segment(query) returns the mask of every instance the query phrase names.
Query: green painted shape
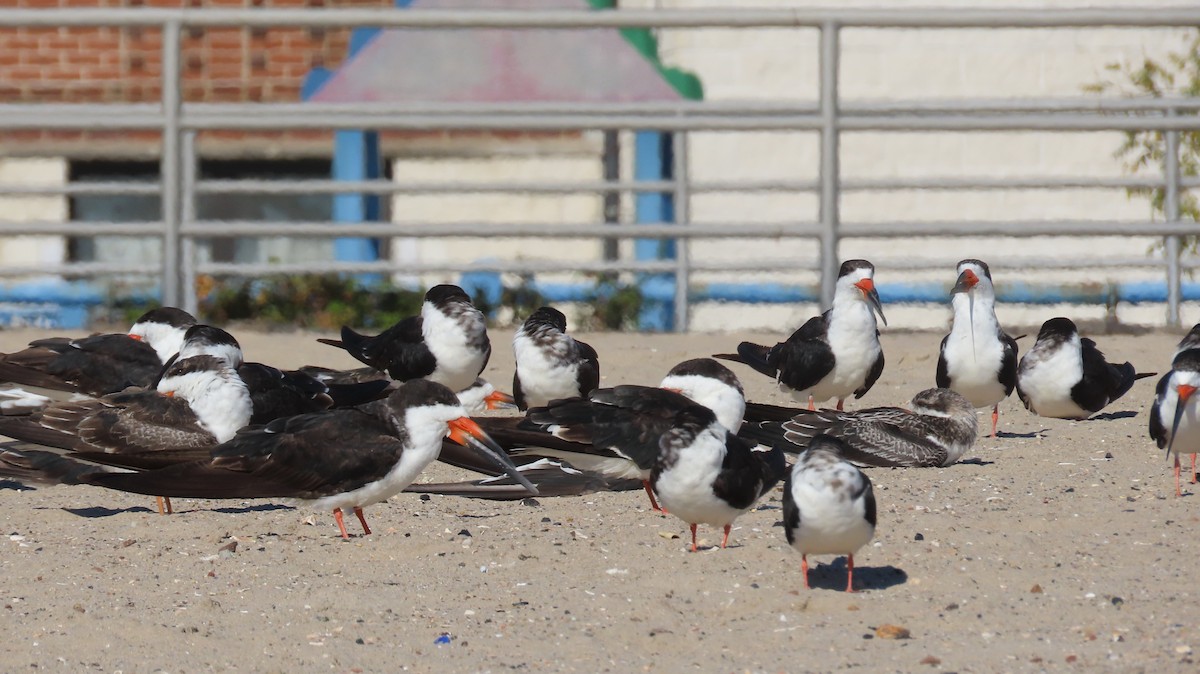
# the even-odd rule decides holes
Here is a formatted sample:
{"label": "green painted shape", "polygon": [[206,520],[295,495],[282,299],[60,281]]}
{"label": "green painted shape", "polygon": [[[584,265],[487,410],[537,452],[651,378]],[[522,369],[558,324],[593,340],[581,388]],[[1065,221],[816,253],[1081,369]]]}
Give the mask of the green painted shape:
{"label": "green painted shape", "polygon": [[[618,30],[624,39],[630,43],[639,53],[651,63],[667,83],[673,87],[683,98],[694,100],[703,100],[703,86],[699,77],[689,71],[664,65],[660,58],[657,39],[648,28],[623,28]],[[602,10],[614,9],[616,0],[586,0],[593,9]]]}

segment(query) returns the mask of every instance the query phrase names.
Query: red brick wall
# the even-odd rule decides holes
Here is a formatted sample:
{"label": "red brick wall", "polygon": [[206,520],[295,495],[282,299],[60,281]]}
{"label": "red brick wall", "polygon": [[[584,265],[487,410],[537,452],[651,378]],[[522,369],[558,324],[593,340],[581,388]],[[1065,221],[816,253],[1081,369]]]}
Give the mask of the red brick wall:
{"label": "red brick wall", "polygon": [[[0,101],[11,103],[157,102],[161,97],[161,31],[151,28],[20,28],[0,28]],[[303,78],[315,66],[336,69],[346,54],[350,29],[260,28],[184,28],[181,66],[185,102],[298,102]],[[157,154],[157,133],[117,133],[28,131],[0,133],[0,151],[10,154],[133,155]],[[267,7],[310,8],[333,7],[389,7],[392,0],[0,0],[0,11],[9,8],[99,7]],[[202,148],[222,154],[301,154],[329,152],[328,133],[253,134],[232,131],[202,136]]]}

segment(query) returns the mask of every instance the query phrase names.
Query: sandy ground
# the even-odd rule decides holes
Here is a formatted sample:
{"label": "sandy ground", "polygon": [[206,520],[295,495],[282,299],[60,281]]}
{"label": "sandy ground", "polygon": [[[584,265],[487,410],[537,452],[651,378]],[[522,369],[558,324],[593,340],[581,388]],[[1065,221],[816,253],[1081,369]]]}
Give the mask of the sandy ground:
{"label": "sandy ground", "polygon": [[[799,556],[784,542],[778,489],[735,524],[730,549],[713,548],[720,532],[702,530],[710,547],[690,554],[683,522],[651,513],[640,491],[507,504],[406,494],[367,510],[376,534],[342,542],[330,514],[263,501],[231,502],[179,501],[174,517],[154,514],[150,499],[86,487],[23,488],[0,482],[6,538],[0,544],[3,670],[8,671],[397,671],[970,671],[1197,671],[1200,619],[1194,562],[1200,557],[1196,487],[1175,498],[1169,465],[1145,431],[1155,379],[1146,379],[1109,410],[1111,417],[1076,423],[1033,417],[1013,397],[1001,406],[1002,438],[982,438],[961,463],[945,469],[869,469],[880,507],[876,539],[857,556],[857,594],[844,594],[845,559],[817,558],[812,591],[801,587]],[[654,383],[679,360],[730,349],[742,338],[775,341],[779,335],[591,335],[582,336],[600,351],[605,383]],[[883,337],[888,364],[875,389],[851,407],[900,404],[933,382],[939,334],[890,332]],[[351,366],[349,358],[313,341],[314,335],[242,334],[248,358],[288,367],[308,363]],[[1150,370],[1166,368],[1176,334],[1097,336],[1108,356]],[[485,374],[506,389],[512,378],[511,331],[492,331],[496,350]],[[752,400],[786,403],[763,376],[735,364]],[[0,332],[0,350],[13,351],[37,333]],[[906,628],[909,639],[887,639],[875,634],[885,624]],[[435,464],[428,480],[457,479],[457,471]]]}

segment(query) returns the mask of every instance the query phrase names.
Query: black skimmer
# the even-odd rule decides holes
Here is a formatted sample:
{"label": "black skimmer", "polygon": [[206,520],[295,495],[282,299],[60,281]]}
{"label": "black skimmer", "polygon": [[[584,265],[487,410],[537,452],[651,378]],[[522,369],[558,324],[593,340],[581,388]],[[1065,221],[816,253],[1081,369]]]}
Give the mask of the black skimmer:
{"label": "black skimmer", "polygon": [[966,259],[957,264],[958,277],[951,294],[954,315],[951,331],[941,342],[936,377],[936,386],[955,390],[978,408],[992,406],[992,438],[997,434],[999,403],[1012,392],[1017,382],[1017,342],[1001,328],[995,313],[995,293],[988,265],[980,260]]}
{"label": "black skimmer", "polygon": [[[320,366],[306,365],[293,372],[313,377],[326,385],[330,391],[337,391],[343,388],[358,390],[360,384],[383,382],[388,385],[395,383],[388,375],[370,367],[347,370],[336,370]],[[517,408],[513,396],[498,390],[486,379],[478,377],[467,387],[456,392],[460,401],[469,414],[476,414],[487,410],[510,409]],[[334,404],[340,407],[348,405]],[[339,396],[335,393],[335,401]]]}
{"label": "black skimmer", "polygon": [[278,418],[318,412],[331,407],[347,407],[365,403],[384,397],[391,382],[385,378],[340,384],[328,383],[303,370],[285,371],[261,363],[246,362],[240,345],[230,333],[214,326],[198,324],[188,329],[174,359],[184,359],[199,355],[207,355],[219,358],[234,368],[249,390],[253,406],[250,424],[264,424]]}
{"label": "black skimmer", "polygon": [[[1191,453],[1191,483],[1196,484],[1196,452],[1200,450],[1200,408],[1197,404],[1200,398],[1193,397],[1200,385],[1200,347],[1180,351],[1173,360],[1171,370],[1159,380],[1156,389],[1156,397],[1150,411],[1149,432],[1159,448],[1165,448],[1168,456],[1175,453],[1174,468],[1176,495],[1181,497],[1180,477],[1181,467],[1179,456],[1180,451]],[[1170,426],[1165,425],[1170,419]]]}
{"label": "black skimmer", "polygon": [[1200,323],[1197,323],[1181,340],[1177,346],[1176,351],[1176,355],[1184,351],[1192,349],[1200,349]]}
{"label": "black skimmer", "polygon": [[598,355],[591,346],[566,334],[566,319],[563,313],[551,307],[541,307],[531,314],[515,334],[513,344],[516,364],[513,382],[513,395],[520,410],[546,405],[550,400],[575,397],[584,397],[598,386],[600,377]]}
{"label": "black skimmer", "polygon": [[33,341],[25,350],[0,356],[0,381],[52,390],[96,396],[119,392],[130,386],[147,387],[156,379],[166,362],[180,347],[185,331],[197,321],[185,311],[171,307],[162,307],[149,311],[138,318],[127,333],[100,334],[82,338],[50,338]]}
{"label": "black skimmer", "polygon": [[[536,487],[541,497],[576,496],[599,492],[638,490],[642,488],[641,481],[612,479],[602,475],[577,469],[564,462],[546,458],[541,458],[529,463],[517,465],[517,471]],[[445,495],[494,500],[520,500],[530,497],[526,488],[504,473],[475,460],[463,467],[483,473],[489,477],[462,482],[440,483],[415,483],[406,488],[405,492]],[[447,450],[452,446],[444,442],[439,460],[456,465],[461,465],[454,460],[446,461]],[[0,452],[0,462],[5,458]]]}
{"label": "black skimmer", "polygon": [[108,453],[141,452],[171,447],[210,447],[233,437],[236,431],[248,423],[252,412],[249,392],[235,370],[215,356],[200,355],[176,361],[168,367],[154,390],[137,389],[96,398],[57,402],[28,417],[0,417],[0,433],[26,442],[75,451],[96,451]]}
{"label": "black skimmer", "polygon": [[615,479],[641,479],[654,511],[661,511],[652,490],[649,478],[660,453],[659,439],[672,425],[676,412],[697,403],[708,407],[725,428],[739,428],[746,404],[740,383],[730,370],[714,360],[702,358],[683,362],[671,369],[659,388],[631,385],[595,390],[585,399],[577,398],[556,400],[544,407],[532,408],[524,419],[502,418],[480,418],[484,428],[515,456],[547,456],[565,460],[576,468]]}
{"label": "black skimmer", "polygon": [[342,327],[341,340],[321,339],[317,341],[344,349],[357,360],[378,370],[387,372],[392,379],[400,381],[423,378],[440,383],[455,391],[463,390],[472,384],[486,366],[491,353],[485,317],[472,303],[468,295],[458,285],[437,285],[427,291],[420,315],[406,318],[375,337],[362,335],[347,327]]}
{"label": "black skimmer", "polygon": [[[0,434],[23,441],[84,454],[141,454],[179,448],[209,448],[230,439],[251,420],[252,404],[248,388],[227,361],[212,355],[197,355],[176,361],[167,366],[155,389],[137,389],[100,397],[54,403],[33,414],[21,417],[0,416]],[[170,502],[159,502],[159,512],[170,512]]]}
{"label": "black skimmer", "polygon": [[854,553],[872,539],[876,525],[876,503],[871,482],[863,472],[842,457],[845,443],[831,436],[817,435],[793,466],[785,481],[783,503],[784,528],[788,543],[802,555],[802,573],[805,587],[809,588],[807,554],[846,554],[848,573],[846,591],[853,592]]}
{"label": "black skimmer", "polygon": [[785,341],[769,347],[747,342],[739,343],[737,354],[721,354],[716,357],[743,363],[776,380],[778,387],[800,401],[807,398],[810,409],[814,409],[814,402],[837,398],[837,409],[843,409],[845,398],[853,393],[856,399],[864,396],[882,373],[884,361],[875,314],[887,325],[873,279],[874,266],[866,260],[848,260],[841,265],[832,306],[823,315],[811,318]]}
{"label": "black skimmer", "polygon": [[[849,412],[832,410],[798,411],[789,419],[745,423],[741,437],[772,445],[783,439],[787,444],[782,448],[803,450],[816,436],[825,434],[843,441],[843,457],[860,465],[884,467],[945,467],[957,462],[976,440],[978,429],[974,407],[960,394],[950,389],[936,388],[921,391],[912,398],[911,409],[881,407]],[[759,406],[751,404],[746,414],[752,419],[760,415]]]}
{"label": "black skimmer", "polygon": [[1119,366],[1107,362],[1093,340],[1080,337],[1074,323],[1065,317],[1056,317],[1045,322],[1041,327],[1035,344],[1021,359],[1018,369],[1017,393],[1027,409],[1041,416],[1068,419],[1086,419],[1126,393],[1138,379],[1153,376],[1157,373],[1137,373],[1129,361]]}
{"label": "black skimmer", "polygon": [[651,486],[662,502],[663,508],[688,523],[692,538],[691,551],[697,552],[697,525],[702,523],[723,528],[722,548],[726,548],[733,521],[749,509],[784,477],[786,462],[783,451],[778,447],[760,450],[735,435],[719,422],[713,411],[703,405],[691,404],[675,414],[670,427],[659,439],[659,450],[650,477]]}
{"label": "black skimmer", "polygon": [[83,481],[128,492],[194,498],[290,498],[309,503],[317,509],[332,510],[342,537],[348,538],[342,511],[352,508],[367,535],[371,533],[362,508],[387,499],[407,488],[426,466],[437,458],[444,437],[467,445],[499,464],[534,496],[538,490],[516,470],[511,461],[466,413],[452,391],[438,383],[415,379],[397,388],[386,400],[352,409],[340,409],[277,420],[265,426],[247,429],[210,451],[207,458],[142,472],[88,474]]}

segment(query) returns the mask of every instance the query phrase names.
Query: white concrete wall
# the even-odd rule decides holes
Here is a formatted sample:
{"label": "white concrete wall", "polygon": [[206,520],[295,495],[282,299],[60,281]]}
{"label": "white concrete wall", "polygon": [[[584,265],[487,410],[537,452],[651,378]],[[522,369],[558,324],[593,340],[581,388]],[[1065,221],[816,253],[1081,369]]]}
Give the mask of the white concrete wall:
{"label": "white concrete wall", "polygon": [[[843,101],[959,99],[973,97],[1059,97],[1084,95],[1084,86],[1112,76],[1103,69],[1107,63],[1132,63],[1182,47],[1193,29],[917,30],[844,29],[841,33],[840,93]],[[984,178],[1122,176],[1122,162],[1113,156],[1124,137],[1119,133],[859,133],[842,136],[841,172],[844,179],[906,179],[926,177]],[[787,100],[812,104],[818,97],[818,33],[813,30],[727,30],[659,31],[660,51],[665,62],[695,72],[703,80],[707,100]],[[1008,238],[844,240],[841,258],[865,257],[877,263],[879,283],[932,279],[950,282],[956,260],[975,256],[991,262],[999,284],[1007,272],[1031,281],[1099,281],[1162,277],[1154,272],[1131,270],[1036,272],[1005,269],[1005,259],[1020,256],[1082,258],[1137,255],[1157,243],[1151,238],[1129,236],[1065,240]],[[1094,219],[1149,219],[1148,202],[1127,197],[1122,189],[846,192],[842,198],[841,217],[845,222]],[[691,171],[697,180],[764,179],[814,180],[818,174],[819,140],[814,133],[695,133],[691,142]],[[696,194],[692,202],[693,219],[700,222],[768,222],[817,220],[818,204],[815,194]],[[810,267],[818,255],[816,243],[751,240],[720,240],[693,244],[692,259],[765,258]],[[818,309],[814,306],[788,308],[699,306],[692,316],[695,330],[725,330],[733,318],[740,327],[779,328],[783,312],[794,326]],[[728,0],[622,0],[622,7],[696,8],[736,6]],[[1185,2],[1017,2],[995,6],[1061,7],[1189,5]],[[947,318],[934,312],[895,310],[894,325],[938,328]],[[1162,307],[1122,307],[1120,318],[1133,322],[1162,322]],[[888,262],[930,259],[934,271],[928,274],[888,272]],[[929,7],[920,1],[868,2],[849,0],[837,6]],[[761,274],[760,280],[799,282],[816,280],[811,272]],[[1050,308],[1015,309],[1009,319],[1034,324]],[[759,6],[828,7],[830,3],[801,0],[772,0]],[[696,280],[732,280],[746,274],[701,274]],[[1184,322],[1200,320],[1200,308],[1188,306]],[[979,7],[979,2],[940,3],[947,7]],[[1083,317],[1103,315],[1099,307],[1078,312]]]}
{"label": "white concrete wall", "polygon": [[[509,147],[493,146],[490,152],[464,151],[452,154],[396,158],[392,164],[393,180],[409,185],[427,183],[510,181],[592,182],[604,179],[599,134],[587,134],[575,140],[541,145],[541,151],[529,147],[529,140],[514,143]],[[502,222],[583,224],[602,220],[602,199],[594,194],[489,193],[456,194],[398,194],[391,200],[392,221],[400,224],[454,222],[498,223]],[[474,238],[426,239],[394,239],[391,259],[401,263],[417,261],[428,264],[447,262],[458,264],[488,258],[557,262],[598,260],[602,254],[601,242],[591,240],[480,237]],[[454,274],[431,275],[421,279],[424,284],[453,280]]]}
{"label": "white concrete wall", "polygon": [[[60,236],[20,236],[16,237],[0,237],[0,265],[8,267],[29,267],[35,270],[39,267],[60,264],[65,256],[65,238]],[[63,185],[67,178],[67,163],[60,158],[0,158],[0,184],[28,186],[43,185]],[[64,197],[55,195],[39,196],[22,196],[0,195],[0,219],[12,222],[63,221],[67,216],[67,201]]]}

